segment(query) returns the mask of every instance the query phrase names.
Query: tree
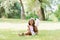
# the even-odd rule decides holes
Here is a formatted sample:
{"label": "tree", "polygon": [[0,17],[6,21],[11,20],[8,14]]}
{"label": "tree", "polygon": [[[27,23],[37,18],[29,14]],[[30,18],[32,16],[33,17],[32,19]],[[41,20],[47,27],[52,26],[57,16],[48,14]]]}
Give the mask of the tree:
{"label": "tree", "polygon": [[50,0],[24,0],[27,2],[25,4],[28,12],[33,11],[35,11],[37,15],[40,19],[41,20],[45,20],[45,14],[46,6],[49,6],[50,8]]}
{"label": "tree", "polygon": [[21,8],[21,19],[25,19],[25,15],[24,12],[25,14],[24,7],[22,1],[23,0],[20,0]]}
{"label": "tree", "polygon": [[4,15],[5,11],[5,10],[2,6],[0,9],[0,14],[2,18],[5,18],[5,13]]}
{"label": "tree", "polygon": [[32,13],[35,11],[37,16],[40,18],[41,21],[42,17],[40,10],[40,4],[38,0],[25,0],[25,4],[24,4],[26,8],[25,11],[29,13],[33,12]]}
{"label": "tree", "polygon": [[42,0],[39,0],[39,2],[41,3],[40,10],[41,14],[40,17],[41,15],[41,20],[45,20],[45,16],[44,9],[42,6]]}

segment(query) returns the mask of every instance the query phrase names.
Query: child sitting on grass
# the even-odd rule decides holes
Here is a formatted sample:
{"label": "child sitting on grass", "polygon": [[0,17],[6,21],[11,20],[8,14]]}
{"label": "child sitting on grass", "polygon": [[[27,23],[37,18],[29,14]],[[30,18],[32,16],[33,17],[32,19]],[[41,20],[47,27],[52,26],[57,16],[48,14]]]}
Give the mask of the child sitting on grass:
{"label": "child sitting on grass", "polygon": [[36,26],[35,25],[35,20],[32,18],[31,18],[28,23],[28,29],[26,33],[22,33],[18,35],[20,36],[27,35],[36,35],[38,32],[38,30]]}

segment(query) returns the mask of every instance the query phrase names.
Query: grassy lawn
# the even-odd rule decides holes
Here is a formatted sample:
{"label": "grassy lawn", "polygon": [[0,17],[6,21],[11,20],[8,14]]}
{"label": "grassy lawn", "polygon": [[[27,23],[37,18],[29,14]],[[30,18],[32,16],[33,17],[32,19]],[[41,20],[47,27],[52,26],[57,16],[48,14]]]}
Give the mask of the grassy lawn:
{"label": "grassy lawn", "polygon": [[[0,40],[60,40],[60,30],[40,30],[38,34],[39,35],[29,36],[18,36],[18,33],[26,32],[23,30],[18,31],[8,30],[4,30],[0,29]],[[5,22],[18,23],[27,23],[29,21],[27,20],[15,19],[0,19],[0,22]]]}
{"label": "grassy lawn", "polygon": [[17,23],[24,23],[28,22],[28,20],[16,19],[5,19],[7,18],[4,19],[0,18],[0,22],[6,22]]}
{"label": "grassy lawn", "polygon": [[[7,18],[9,19],[5,18],[3,19],[1,18],[0,17],[0,22],[5,22],[16,23],[26,23],[30,20],[28,19],[23,20],[21,19],[11,19]],[[52,23],[56,23],[58,22],[48,21],[41,21],[39,22],[45,23],[50,22],[48,23],[54,22]],[[60,23],[59,21],[58,23]]]}
{"label": "grassy lawn", "polygon": [[53,30],[55,31],[51,30],[50,31],[46,30],[43,30],[39,31],[38,35],[32,36],[19,36],[16,34],[21,33],[26,31],[18,31],[6,30],[0,30],[0,40],[60,40],[60,30]]}

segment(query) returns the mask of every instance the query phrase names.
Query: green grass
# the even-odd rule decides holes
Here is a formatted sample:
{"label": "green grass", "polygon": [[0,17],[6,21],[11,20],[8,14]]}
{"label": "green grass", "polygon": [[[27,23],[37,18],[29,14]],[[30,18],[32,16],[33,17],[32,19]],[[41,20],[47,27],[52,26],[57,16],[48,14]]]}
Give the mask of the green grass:
{"label": "green grass", "polygon": [[28,22],[28,20],[16,19],[5,19],[7,18],[4,19],[0,18],[0,22],[6,22],[17,23],[24,23]]}
{"label": "green grass", "polygon": [[39,31],[38,35],[32,36],[19,36],[16,34],[21,33],[26,31],[18,31],[6,30],[0,30],[0,40],[60,40],[60,30],[53,30],[55,31],[51,30],[50,31],[46,30],[43,30]]}
{"label": "green grass", "polygon": [[[6,18],[0,18],[0,22],[5,22],[16,23],[28,23],[29,19],[24,19],[26,20],[20,19],[14,19],[10,18],[12,19]],[[47,22],[51,23],[53,21],[39,21],[42,23],[47,23]],[[56,23],[58,22],[54,22],[52,23]],[[60,22],[59,21],[59,23],[60,23]]]}

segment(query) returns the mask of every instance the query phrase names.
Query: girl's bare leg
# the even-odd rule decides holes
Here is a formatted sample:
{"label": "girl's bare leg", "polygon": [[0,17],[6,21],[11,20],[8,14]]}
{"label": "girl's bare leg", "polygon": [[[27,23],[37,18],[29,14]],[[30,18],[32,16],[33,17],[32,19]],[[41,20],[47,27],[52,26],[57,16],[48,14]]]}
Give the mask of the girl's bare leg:
{"label": "girl's bare leg", "polygon": [[27,32],[23,35],[31,35],[31,32]]}
{"label": "girl's bare leg", "polygon": [[32,34],[29,32],[25,32],[27,33],[22,33],[18,34],[19,36],[30,35]]}

